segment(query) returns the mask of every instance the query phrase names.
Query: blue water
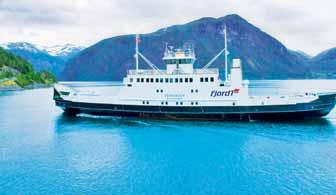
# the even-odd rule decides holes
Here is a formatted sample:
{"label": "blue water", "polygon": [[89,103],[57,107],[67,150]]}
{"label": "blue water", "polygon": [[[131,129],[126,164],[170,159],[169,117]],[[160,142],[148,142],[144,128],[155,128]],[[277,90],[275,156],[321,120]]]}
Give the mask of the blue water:
{"label": "blue water", "polygon": [[[52,101],[52,89],[40,89],[17,92],[0,93],[0,194],[150,194],[336,194],[336,112],[334,111],[324,119],[310,120],[303,122],[189,122],[157,121],[134,119],[121,119],[109,117],[94,117],[83,115],[76,118],[70,118],[63,115],[61,110],[55,107]],[[294,92],[294,88],[302,90],[336,90],[336,81],[313,82],[303,81],[270,81],[252,83],[252,93],[261,93],[278,94]]]}

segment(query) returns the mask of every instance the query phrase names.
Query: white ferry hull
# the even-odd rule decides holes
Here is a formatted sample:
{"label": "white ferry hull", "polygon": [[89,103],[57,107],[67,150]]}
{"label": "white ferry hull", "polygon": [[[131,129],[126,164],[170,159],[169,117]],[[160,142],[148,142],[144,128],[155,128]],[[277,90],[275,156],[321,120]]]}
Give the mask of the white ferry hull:
{"label": "white ferry hull", "polygon": [[287,105],[278,105],[234,106],[159,106],[137,105],[127,105],[109,104],[89,103],[77,102],[60,99],[55,99],[56,105],[60,107],[68,114],[75,115],[81,113],[96,115],[104,115],[124,117],[137,117],[159,119],[190,120],[251,120],[265,120],[269,119],[274,120],[290,120],[312,118],[319,118],[328,115],[335,105],[335,98],[336,94],[327,94],[321,95],[314,101]]}

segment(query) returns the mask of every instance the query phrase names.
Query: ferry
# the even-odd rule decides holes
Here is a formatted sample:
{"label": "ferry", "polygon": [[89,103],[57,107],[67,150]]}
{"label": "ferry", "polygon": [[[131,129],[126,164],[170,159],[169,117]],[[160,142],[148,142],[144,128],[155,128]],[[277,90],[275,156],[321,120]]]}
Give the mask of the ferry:
{"label": "ferry", "polygon": [[[243,80],[241,59],[233,59],[231,64],[230,75],[228,69],[228,56],[227,31],[224,27],[223,34],[223,40],[224,49],[217,54],[211,61],[202,68],[195,68],[196,55],[193,47],[187,47],[176,49],[167,45],[163,57],[163,61],[166,65],[166,69],[160,69],[144,56],[139,50],[140,37],[135,35],[135,69],[129,70],[121,85],[108,87],[109,95],[92,92],[88,93],[77,90],[64,84],[55,84],[53,98],[57,106],[63,109],[66,114],[75,115],[82,113],[93,115],[108,115],[122,117],[137,117],[158,119],[189,120],[278,120],[283,119],[287,120],[317,118],[328,115],[335,106],[335,93],[325,93],[321,94],[309,93],[282,96],[249,96],[249,80]],[[225,80],[221,80],[218,68],[209,68],[221,55],[225,56],[224,66],[225,70]],[[139,62],[140,58],[147,63],[150,69],[139,69]]]}

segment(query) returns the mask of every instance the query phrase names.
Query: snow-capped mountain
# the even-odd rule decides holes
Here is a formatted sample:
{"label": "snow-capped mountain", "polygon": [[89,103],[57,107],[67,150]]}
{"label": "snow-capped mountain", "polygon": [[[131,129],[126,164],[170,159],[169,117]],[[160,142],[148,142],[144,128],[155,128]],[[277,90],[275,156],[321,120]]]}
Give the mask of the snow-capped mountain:
{"label": "snow-capped mountain", "polygon": [[68,60],[75,56],[84,49],[84,47],[78,46],[71,44],[48,46],[33,44],[26,42],[11,42],[9,43],[4,43],[0,44],[0,47],[2,47],[8,51],[13,53],[27,60],[33,65],[35,70],[39,71],[44,70],[49,70],[57,76],[63,71],[64,67]]}

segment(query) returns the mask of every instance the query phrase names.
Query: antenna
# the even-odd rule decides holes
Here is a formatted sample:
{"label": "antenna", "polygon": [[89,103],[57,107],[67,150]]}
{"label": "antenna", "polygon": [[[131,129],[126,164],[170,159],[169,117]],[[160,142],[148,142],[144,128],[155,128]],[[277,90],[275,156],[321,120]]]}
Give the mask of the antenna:
{"label": "antenna", "polygon": [[224,39],[225,49],[224,47],[225,51],[225,81],[229,80],[228,79],[228,56],[229,54],[227,42],[227,28],[225,24],[223,32],[224,33],[224,37],[225,41]]}
{"label": "antenna", "polygon": [[136,67],[136,71],[138,71],[139,67],[139,46],[140,38],[138,34],[136,34],[135,39],[136,46],[135,49],[135,53]]}

